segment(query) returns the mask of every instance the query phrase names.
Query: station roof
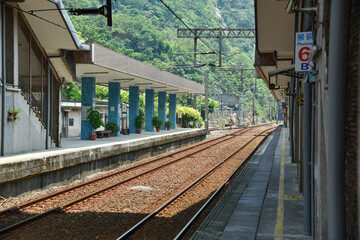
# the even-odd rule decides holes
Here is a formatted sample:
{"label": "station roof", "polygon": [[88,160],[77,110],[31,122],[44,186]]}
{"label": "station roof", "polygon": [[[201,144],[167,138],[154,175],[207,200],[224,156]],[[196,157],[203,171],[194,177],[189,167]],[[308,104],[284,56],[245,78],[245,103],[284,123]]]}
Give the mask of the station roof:
{"label": "station roof", "polygon": [[279,68],[283,68],[292,64],[294,51],[294,34],[295,19],[294,14],[288,14],[286,10],[287,5],[287,1],[269,0],[255,0],[256,32],[256,42],[257,42],[255,58],[255,67],[259,75],[263,79],[267,86],[271,83],[275,84],[276,88],[280,87],[279,89],[271,90],[276,99],[280,100],[283,93],[284,89],[288,87],[291,77],[283,75],[277,75],[270,78],[268,73]]}
{"label": "station roof", "polygon": [[67,81],[71,81],[85,77],[96,77],[96,84],[106,85],[110,82],[121,82],[121,89],[126,89],[130,86],[139,86],[140,91],[145,91],[145,89],[154,89],[155,92],[164,91],[170,93],[183,94],[187,93],[200,94],[204,94],[204,87],[197,83],[151,66],[135,60],[95,44],[89,45],[84,43],[80,40],[63,4],[60,0],[31,0],[17,3],[23,14],[40,43],[50,57],[62,54],[61,49],[67,50],[67,55],[72,51],[74,58],[76,76],[74,76],[65,63],[64,59],[58,58],[51,59],[52,64],[54,65],[60,77]]}
{"label": "station roof", "polygon": [[[6,3],[22,11],[23,15],[40,44],[44,49],[48,56],[58,56],[62,54],[62,49],[77,51],[83,50],[88,51],[90,50],[90,46],[84,44],[79,38],[67,12],[64,6],[60,0],[27,0],[27,1],[15,3]],[[51,62],[55,68],[60,78],[66,79],[66,81],[75,81],[75,77],[69,69],[66,62],[63,58],[51,58]]]}
{"label": "station roof", "polygon": [[174,94],[186,94],[190,93],[195,94],[204,94],[204,86],[195,82],[162,70],[118,53],[96,44],[91,44],[91,52],[73,52],[73,58],[76,65],[76,75],[77,79],[81,79],[83,77],[92,77],[96,78],[96,84],[102,85],[106,85],[110,82],[119,82],[122,89],[127,89],[131,86],[138,86],[141,92],[146,90],[144,89],[152,89],[156,92],[162,91]]}
{"label": "station roof", "polygon": [[25,17],[40,43],[45,50],[50,49],[84,50],[89,50],[89,46],[82,44],[70,19],[64,6],[60,0],[31,0],[31,1],[18,2],[19,7],[24,13]]}

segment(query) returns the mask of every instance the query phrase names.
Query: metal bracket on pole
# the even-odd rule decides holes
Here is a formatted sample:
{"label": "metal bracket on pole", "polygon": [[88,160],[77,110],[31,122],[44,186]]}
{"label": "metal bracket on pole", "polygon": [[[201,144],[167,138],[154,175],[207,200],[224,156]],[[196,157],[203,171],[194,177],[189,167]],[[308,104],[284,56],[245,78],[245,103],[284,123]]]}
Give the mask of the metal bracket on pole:
{"label": "metal bracket on pole", "polygon": [[104,5],[99,8],[78,9],[69,9],[69,12],[73,14],[74,15],[102,15],[106,17],[107,19],[107,24],[110,28],[112,25],[112,9],[111,0],[106,0],[106,5]]}
{"label": "metal bracket on pole", "polygon": [[309,82],[311,83],[315,83],[316,82],[316,78],[317,72],[315,71],[310,71],[308,75]]}

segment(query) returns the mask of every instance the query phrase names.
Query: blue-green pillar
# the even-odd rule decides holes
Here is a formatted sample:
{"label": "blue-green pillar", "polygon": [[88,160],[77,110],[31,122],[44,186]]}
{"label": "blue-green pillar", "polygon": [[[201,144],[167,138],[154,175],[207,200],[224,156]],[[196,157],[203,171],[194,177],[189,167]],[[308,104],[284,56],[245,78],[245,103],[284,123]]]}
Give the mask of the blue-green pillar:
{"label": "blue-green pillar", "polygon": [[162,125],[161,129],[164,130],[165,130],[166,112],[166,92],[159,92],[158,95],[158,116],[164,123]]}
{"label": "blue-green pillar", "polygon": [[82,110],[81,115],[81,140],[88,140],[90,139],[90,135],[93,131],[93,129],[90,125],[88,120],[87,119],[87,110],[94,107],[95,95],[95,78],[89,77],[85,77],[87,78],[82,78],[81,95],[81,101],[82,107],[81,105]]}
{"label": "blue-green pillar", "polygon": [[152,122],[154,110],[154,90],[152,89],[146,89],[145,98],[145,131],[153,131],[154,129]]}
{"label": "blue-green pillar", "polygon": [[171,126],[171,129],[175,129],[176,127],[176,94],[169,94],[169,122],[170,120],[173,124],[173,126]]}
{"label": "blue-green pillar", "polygon": [[[120,83],[113,82],[109,82],[108,89],[109,87],[109,93],[108,112],[108,122],[115,122],[120,128],[120,118],[119,111],[121,111],[120,100],[121,102],[120,95]],[[115,133],[115,136],[119,136],[120,135],[120,131],[119,131]]]}
{"label": "blue-green pillar", "polygon": [[130,133],[137,133],[137,130],[135,126],[135,119],[136,117],[139,113],[139,87],[137,86],[130,86],[129,89],[129,129]]}

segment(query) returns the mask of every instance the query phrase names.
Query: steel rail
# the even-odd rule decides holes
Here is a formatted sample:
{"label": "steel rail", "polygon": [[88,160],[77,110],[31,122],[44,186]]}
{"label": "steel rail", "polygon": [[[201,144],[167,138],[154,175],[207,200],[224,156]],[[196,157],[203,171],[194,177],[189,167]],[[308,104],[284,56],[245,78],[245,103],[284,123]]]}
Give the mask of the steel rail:
{"label": "steel rail", "polygon": [[[95,183],[105,179],[108,179],[122,173],[139,168],[169,157],[174,157],[175,154],[178,154],[192,149],[201,146],[229,136],[230,135],[226,135],[206,141],[199,144],[193,145],[184,149],[182,149],[179,151],[168,154],[164,156],[162,156],[151,161],[139,164],[130,168],[120,170],[110,174],[81,184],[62,190],[53,193],[43,197],[38,198],[28,202],[12,207],[0,211],[0,215],[1,215],[8,212],[21,209],[34,204],[57,196],[66,193],[93,183]],[[244,133],[250,130],[251,129],[242,129],[240,130],[240,134]]]}
{"label": "steel rail", "polygon": [[[181,196],[211,173],[224,163],[228,161],[229,159],[242,150],[258,137],[259,137],[259,135],[255,135],[254,137],[238,149],[229,155],[224,159],[193,182],[186,187],[171,198],[151,213],[149,214],[132,227],[119,237],[116,239],[119,240],[123,239],[131,234],[132,234],[142,225],[147,221],[156,215],[161,211],[164,209]],[[270,131],[270,129],[268,129],[260,133],[260,135],[265,132]]]}
{"label": "steel rail", "polygon": [[[16,223],[4,228],[0,229],[0,235],[10,231],[14,230],[19,227],[25,225],[34,220],[38,219],[47,215],[66,208],[99,194],[110,189],[150,173],[158,170],[181,160],[195,154],[221,143],[222,143],[233,138],[237,136],[230,136],[226,135],[221,137],[207,141],[198,145],[185,149],[184,151],[200,146],[213,141],[218,140],[222,138],[229,137],[229,138],[221,140],[220,141],[193,152],[157,167],[144,172],[111,185],[91,193],[87,195],[70,202],[44,212],[33,216],[29,218]],[[39,199],[36,199],[27,203],[4,210],[0,213],[2,214],[21,209],[30,205],[38,202],[42,200],[46,200],[50,198],[58,195],[62,193],[65,193],[85,185],[95,182],[97,180],[102,180],[105,178],[100,178],[95,180],[75,186],[71,188],[58,192],[52,194]],[[244,133],[251,130],[252,128],[243,129],[242,133]],[[167,155],[161,158],[171,157],[174,153]],[[112,176],[119,173],[111,174],[104,177]],[[133,169],[133,168],[130,169],[126,169],[121,172]],[[180,151],[175,153],[181,153],[182,151]],[[159,160],[158,158],[154,160]],[[146,165],[142,164],[141,166]]]}
{"label": "steel rail", "polygon": [[180,238],[188,229],[191,225],[205,209],[219,193],[226,185],[230,180],[239,170],[244,164],[246,164],[249,159],[253,156],[269,135],[270,134],[264,135],[260,135],[260,134],[256,136],[264,136],[264,138],[259,144],[246,158],[232,173],[223,183],[208,199],[201,207],[193,216],[183,228],[172,240],[176,240]]}

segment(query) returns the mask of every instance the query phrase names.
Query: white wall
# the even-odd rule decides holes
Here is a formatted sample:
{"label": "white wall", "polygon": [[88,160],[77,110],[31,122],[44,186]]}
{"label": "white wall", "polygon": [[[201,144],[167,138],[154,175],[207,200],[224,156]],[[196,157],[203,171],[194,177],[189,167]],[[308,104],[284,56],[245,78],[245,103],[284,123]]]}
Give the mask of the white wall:
{"label": "white wall", "polygon": [[[6,108],[7,110],[11,108],[16,109],[20,109],[21,111],[18,115],[21,119],[17,122],[8,122],[6,119],[5,126],[6,130],[5,131],[5,153],[6,155],[18,153],[28,152],[37,150],[41,150],[45,149],[45,141],[46,131],[41,123],[20,92],[7,91],[6,100]],[[50,144],[49,147],[54,147],[54,144]]]}

